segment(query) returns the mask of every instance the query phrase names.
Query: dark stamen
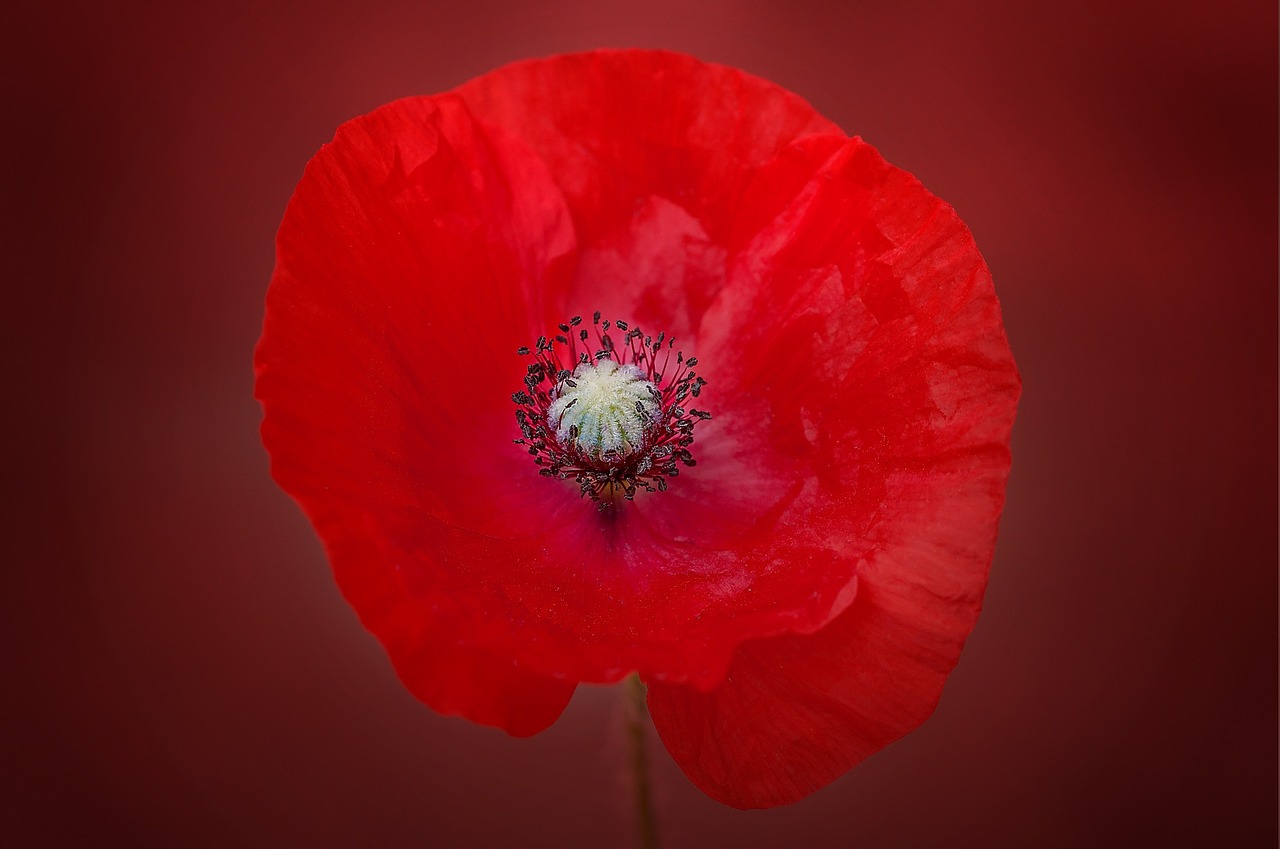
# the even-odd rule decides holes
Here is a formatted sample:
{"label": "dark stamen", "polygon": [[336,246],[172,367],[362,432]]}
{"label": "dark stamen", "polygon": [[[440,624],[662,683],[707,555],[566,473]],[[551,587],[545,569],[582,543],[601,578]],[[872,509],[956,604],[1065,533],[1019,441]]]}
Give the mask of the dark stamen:
{"label": "dark stamen", "polygon": [[[695,423],[712,418],[709,412],[684,407],[687,397],[698,397],[706,381],[691,370],[699,361],[674,350],[675,337],[662,332],[655,337],[644,334],[641,328],[625,321],[603,320],[598,310],[592,314],[598,345],[594,353],[578,348],[591,338],[586,328],[570,333],[584,322],[580,315],[558,326],[560,335],[538,337],[532,352],[526,345],[516,350],[519,356],[535,355],[534,362],[527,366],[523,390],[512,394],[517,424],[523,437],[512,442],[526,446],[542,476],[577,481],[581,496],[592,499],[602,511],[621,501],[633,500],[639,492],[667,492],[669,479],[679,475],[679,466],[691,467],[697,465],[690,449]],[[626,449],[592,453],[578,443],[580,431],[576,423],[557,435],[558,422],[579,400],[576,396],[557,408],[556,421],[548,421],[552,405],[569,391],[580,389],[582,376],[595,369],[594,363],[612,359],[618,368],[632,367],[643,377],[647,401],[634,401],[635,414],[644,425],[643,443]],[[619,344],[608,332],[613,326],[625,334]],[[663,359],[657,356],[665,345],[667,352]]]}

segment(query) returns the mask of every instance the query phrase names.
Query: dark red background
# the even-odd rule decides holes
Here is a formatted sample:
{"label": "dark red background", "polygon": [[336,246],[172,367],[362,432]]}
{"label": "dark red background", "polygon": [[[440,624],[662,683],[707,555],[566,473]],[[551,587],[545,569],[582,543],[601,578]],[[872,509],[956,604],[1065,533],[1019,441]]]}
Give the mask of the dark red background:
{"label": "dark red background", "polygon": [[602,46],[662,46],[742,67],[793,89],[956,205],[992,266],[1026,387],[1014,440],[1014,472],[985,613],[932,721],[833,785],[791,808],[742,814],[705,799],[657,749],[658,817],[668,846],[1010,847],[1276,845],[1276,12],[1275,3],[707,2],[344,3],[85,4],[6,13],[3,66],[5,467],[3,627],[4,709],[0,841],[12,846],[259,847],[628,845],[617,691],[584,687],[558,725],[527,742],[432,713],[408,696],[332,584],[320,547],[298,509],[268,479],[250,371],[278,220],[306,160],[340,122],[397,96],[443,90],[511,59]]}

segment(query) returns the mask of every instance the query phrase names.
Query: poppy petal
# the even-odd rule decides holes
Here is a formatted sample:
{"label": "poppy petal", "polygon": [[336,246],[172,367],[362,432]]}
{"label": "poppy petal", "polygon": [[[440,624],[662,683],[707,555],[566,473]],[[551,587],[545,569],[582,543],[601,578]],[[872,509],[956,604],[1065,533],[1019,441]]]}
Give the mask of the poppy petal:
{"label": "poppy petal", "polygon": [[[472,80],[456,91],[478,118],[518,135],[547,164],[569,207],[580,244],[587,249],[628,226],[633,215],[653,198],[666,199],[700,222],[711,244],[726,245],[737,202],[753,170],[768,162],[795,139],[812,134],[839,133],[839,129],[798,96],[770,82],[739,70],[664,51],[603,50],[515,63]],[[595,286],[585,286],[581,297],[590,300]],[[641,281],[633,275],[624,281],[628,289]],[[608,279],[597,279],[598,286],[609,286]]]}
{"label": "poppy petal", "polygon": [[517,386],[521,371],[511,341],[539,328],[566,288],[574,239],[563,204],[542,163],[495,129],[478,126],[456,98],[402,100],[346,124],[309,165],[280,226],[277,266],[269,292],[263,336],[256,353],[257,395],[264,407],[262,433],[277,481],[301,503],[325,541],[338,582],[369,628],[381,638],[404,681],[434,708],[505,727],[513,733],[531,733],[555,720],[575,683],[555,682],[514,667],[510,653],[494,654],[468,633],[483,614],[446,602],[447,583],[434,586],[415,575],[435,560],[411,560],[409,554],[423,549],[438,516],[457,518],[485,514],[493,509],[476,488],[459,490],[449,484],[479,468],[501,481],[520,457],[492,451],[496,443],[510,444],[510,400],[502,393],[470,393],[470,385]]}
{"label": "poppy petal", "polygon": [[989,274],[966,228],[952,210],[858,139],[836,145],[827,139],[805,142],[812,161],[821,163],[810,183],[743,247],[744,261],[705,316],[699,341],[711,361],[731,364],[719,374],[733,392],[752,387],[773,400],[770,443],[785,454],[801,431],[813,451],[789,453],[818,482],[816,499],[796,498],[790,526],[848,541],[853,558],[851,603],[819,630],[743,642],[722,683],[709,690],[651,681],[650,705],[655,724],[676,761],[707,794],[741,808],[792,802],[836,778],[869,754],[919,725],[931,713],[980,609],[1009,467],[1008,439],[1020,386],[1007,346]]}
{"label": "poppy petal", "polygon": [[577,686],[522,668],[511,654],[489,651],[483,640],[484,627],[478,621],[489,609],[448,583],[421,580],[429,552],[414,551],[402,542],[405,534],[388,533],[387,517],[366,516],[365,532],[346,538],[330,538],[328,549],[340,583],[350,603],[361,615],[363,624],[383,642],[403,683],[415,696],[443,715],[463,716],[476,722],[501,728],[514,736],[529,736],[546,728],[560,716]]}
{"label": "poppy petal", "polygon": [[708,692],[681,685],[650,683],[649,704],[654,724],[674,759],[694,783],[713,798],[742,809],[792,803],[841,776],[858,762],[920,725],[933,712],[945,681],[979,612],[1005,477],[997,466],[972,457],[947,464],[944,501],[935,481],[907,472],[895,476],[892,491],[898,538],[877,540],[879,551],[859,570],[857,592],[851,605],[823,629],[808,635],[785,635],[742,643],[723,683]]}

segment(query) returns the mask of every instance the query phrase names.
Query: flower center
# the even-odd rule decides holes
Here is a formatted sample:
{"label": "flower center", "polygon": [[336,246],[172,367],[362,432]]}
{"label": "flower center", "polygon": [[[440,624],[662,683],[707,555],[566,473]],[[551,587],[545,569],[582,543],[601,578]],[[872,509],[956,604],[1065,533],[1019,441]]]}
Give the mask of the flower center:
{"label": "flower center", "polygon": [[524,376],[525,389],[512,395],[523,438],[514,441],[527,447],[542,476],[576,480],[582,493],[606,508],[616,493],[630,501],[638,491],[666,491],[667,479],[679,475],[678,465],[697,465],[690,451],[695,423],[712,418],[709,412],[685,408],[686,399],[698,397],[706,381],[693,370],[698,360],[674,349],[674,340],[661,333],[655,338],[623,321],[602,321],[596,312],[589,331],[578,316],[559,326],[560,335],[539,338],[534,349],[520,348],[518,354],[534,357]]}
{"label": "flower center", "polygon": [[651,429],[661,409],[658,390],[634,364],[620,365],[611,358],[594,363],[581,363],[575,368],[572,378],[564,380],[558,390],[558,395],[548,409],[547,420],[558,442],[597,462],[610,465],[643,450]]}

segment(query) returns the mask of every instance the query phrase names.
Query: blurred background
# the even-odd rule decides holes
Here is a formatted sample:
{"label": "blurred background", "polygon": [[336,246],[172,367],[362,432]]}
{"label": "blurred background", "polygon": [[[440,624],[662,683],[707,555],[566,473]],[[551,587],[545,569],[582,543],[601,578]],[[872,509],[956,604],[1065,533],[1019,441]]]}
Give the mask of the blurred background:
{"label": "blurred background", "polygon": [[985,612],[932,720],[831,786],[792,807],[744,814],[705,799],[656,746],[657,817],[666,847],[1276,846],[1277,664],[1276,598],[1277,12],[1274,2],[700,2],[229,2],[16,5],[3,13],[4,334],[3,675],[0,842],[8,846],[253,847],[630,846],[620,691],[584,687],[555,727],[529,741],[436,715],[410,698],[334,587],[320,546],[299,510],[269,479],[250,369],[280,216],[306,161],[342,121],[402,95],[443,91],[509,60],[603,46],[666,47],[746,69],[795,91],[952,203],[973,230],[993,270],[1026,388],[1014,437],[1014,470]]}

